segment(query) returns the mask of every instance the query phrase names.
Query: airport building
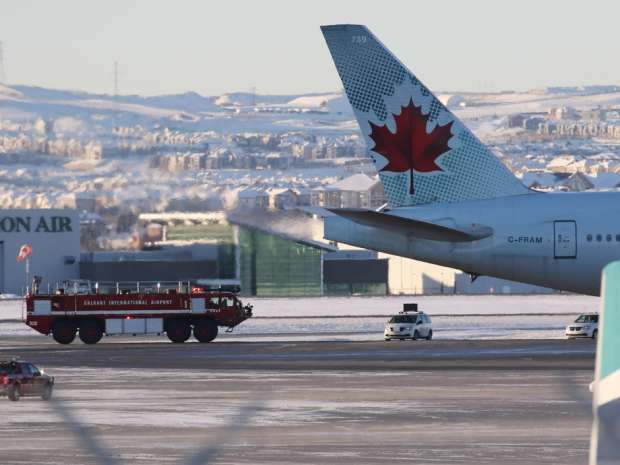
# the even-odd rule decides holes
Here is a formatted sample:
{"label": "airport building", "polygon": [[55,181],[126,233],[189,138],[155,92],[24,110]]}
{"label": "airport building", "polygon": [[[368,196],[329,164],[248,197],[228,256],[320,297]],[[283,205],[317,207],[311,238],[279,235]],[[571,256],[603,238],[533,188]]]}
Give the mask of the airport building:
{"label": "airport building", "polygon": [[469,275],[460,271],[401,257],[355,248],[341,244],[336,246],[309,240],[297,240],[293,237],[248,226],[230,225],[223,216],[186,213],[182,214],[149,214],[147,224],[157,221],[165,222],[166,240],[160,243],[160,250],[136,252],[101,252],[84,256],[82,263],[82,277],[94,280],[108,280],[113,276],[143,280],[163,279],[170,280],[194,279],[207,280],[235,280],[240,283],[242,294],[247,296],[274,297],[350,295],[424,294],[428,295],[471,294],[517,294],[549,293],[550,289],[488,277],[478,277],[474,282]]}
{"label": "airport building", "polygon": [[78,210],[64,209],[18,209],[0,211],[0,292],[4,294],[19,294],[25,291],[26,285],[30,286],[26,276],[26,261],[18,262],[16,258],[22,245],[27,244],[32,247],[32,254],[28,260],[30,281],[35,274],[43,278],[41,285],[42,290],[58,282],[67,279],[79,278],[80,242],[80,230]]}
{"label": "airport building", "polygon": [[[190,280],[201,283],[238,282],[243,295],[269,297],[315,296],[328,295],[385,295],[388,290],[388,260],[377,258],[377,253],[363,250],[334,251],[321,248],[320,244],[305,243],[252,228],[227,224],[219,220],[202,218],[198,215],[184,214],[177,224],[169,220],[165,228],[165,239],[153,245],[147,242],[145,250],[125,251],[104,251],[81,254],[80,277],[93,281],[177,281]],[[144,231],[155,230],[150,222]],[[192,224],[192,218],[198,223]]]}
{"label": "airport building", "polygon": [[[203,218],[200,214],[183,214],[178,218],[161,218],[161,228],[153,228],[153,218],[149,219],[144,250],[80,253],[80,215],[75,209],[35,209],[31,210],[5,210],[0,215],[0,293],[22,294],[35,275],[42,276],[41,290],[65,280],[80,278],[95,281],[172,281],[187,280],[209,282],[238,282],[243,294],[249,296],[276,297],[340,295],[430,294],[545,293],[552,290],[493,278],[480,277],[473,283],[468,275],[455,270],[400,257],[347,247],[339,248],[311,241],[302,241],[250,227],[231,225],[221,216]],[[26,277],[26,263],[15,260],[23,244],[32,245],[33,253],[29,260],[29,278]]]}
{"label": "airport building", "polygon": [[386,295],[388,291],[388,259],[379,259],[375,252],[363,250],[329,251],[308,243],[301,243],[276,235],[249,228],[239,227],[240,247],[240,274],[242,291],[248,295],[271,297],[336,295]]}

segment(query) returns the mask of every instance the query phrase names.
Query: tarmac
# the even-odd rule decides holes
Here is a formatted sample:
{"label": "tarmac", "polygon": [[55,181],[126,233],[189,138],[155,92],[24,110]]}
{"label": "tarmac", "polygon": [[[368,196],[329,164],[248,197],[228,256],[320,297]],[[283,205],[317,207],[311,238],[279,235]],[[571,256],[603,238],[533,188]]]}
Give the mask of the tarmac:
{"label": "tarmac", "polygon": [[15,403],[1,398],[0,464],[88,464],[103,463],[158,464],[181,463],[270,464],[376,464],[381,462],[451,464],[586,464],[591,424],[591,396],[587,388],[593,377],[595,346],[592,341],[535,340],[344,342],[241,342],[187,343],[182,345],[128,338],[107,338],[94,347],[76,343],[63,347],[42,336],[3,338],[0,342],[0,358],[19,356],[42,367],[56,378],[55,402],[27,399]]}

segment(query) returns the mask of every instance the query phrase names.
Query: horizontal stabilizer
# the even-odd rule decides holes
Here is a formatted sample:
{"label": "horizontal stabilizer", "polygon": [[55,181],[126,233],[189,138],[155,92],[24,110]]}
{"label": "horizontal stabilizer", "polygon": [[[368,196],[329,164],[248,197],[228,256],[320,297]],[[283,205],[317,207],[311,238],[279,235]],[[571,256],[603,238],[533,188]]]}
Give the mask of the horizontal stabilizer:
{"label": "horizontal stabilizer", "polygon": [[371,210],[359,209],[328,209],[330,212],[359,224],[404,234],[418,238],[446,242],[469,242],[479,240],[493,235],[493,229],[487,226],[479,225],[473,225],[467,229],[449,227],[429,222]]}
{"label": "horizontal stabilizer", "polygon": [[244,214],[228,214],[227,221],[231,224],[243,227],[247,229],[264,233],[270,236],[274,236],[316,249],[328,252],[333,252],[338,250],[338,248],[328,243],[315,240],[308,236],[302,236],[297,233],[287,232],[281,229],[274,229],[272,225],[277,218],[276,215],[269,216],[263,215],[261,216],[266,217],[264,222],[252,221],[257,218],[252,218],[246,213]]}

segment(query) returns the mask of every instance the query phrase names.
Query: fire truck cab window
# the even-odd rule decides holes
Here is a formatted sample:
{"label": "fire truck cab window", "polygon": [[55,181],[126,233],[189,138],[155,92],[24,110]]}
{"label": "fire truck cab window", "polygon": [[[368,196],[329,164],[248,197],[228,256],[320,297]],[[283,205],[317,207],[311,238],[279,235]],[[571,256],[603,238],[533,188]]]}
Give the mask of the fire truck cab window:
{"label": "fire truck cab window", "polygon": [[227,308],[234,307],[234,302],[232,298],[228,297],[224,297],[223,299],[222,297],[222,307]]}
{"label": "fire truck cab window", "polygon": [[219,307],[219,297],[212,297],[208,299],[207,304],[207,308],[214,309],[218,309]]}

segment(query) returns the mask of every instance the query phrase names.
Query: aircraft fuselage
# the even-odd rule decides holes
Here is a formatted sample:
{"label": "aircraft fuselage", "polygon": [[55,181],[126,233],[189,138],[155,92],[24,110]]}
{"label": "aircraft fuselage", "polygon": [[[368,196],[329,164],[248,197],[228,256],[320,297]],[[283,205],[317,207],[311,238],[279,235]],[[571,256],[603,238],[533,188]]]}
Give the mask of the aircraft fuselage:
{"label": "aircraft fuselage", "polygon": [[501,278],[585,294],[599,295],[601,271],[605,265],[620,258],[620,193],[605,192],[583,193],[568,193],[530,194],[480,200],[397,208],[390,211],[389,214],[426,221],[454,228],[468,228],[473,224],[490,226],[494,231],[489,237],[469,242],[450,242],[421,239],[413,235],[361,225],[338,216],[325,218],[325,235],[327,239],[458,269],[471,273]]}

